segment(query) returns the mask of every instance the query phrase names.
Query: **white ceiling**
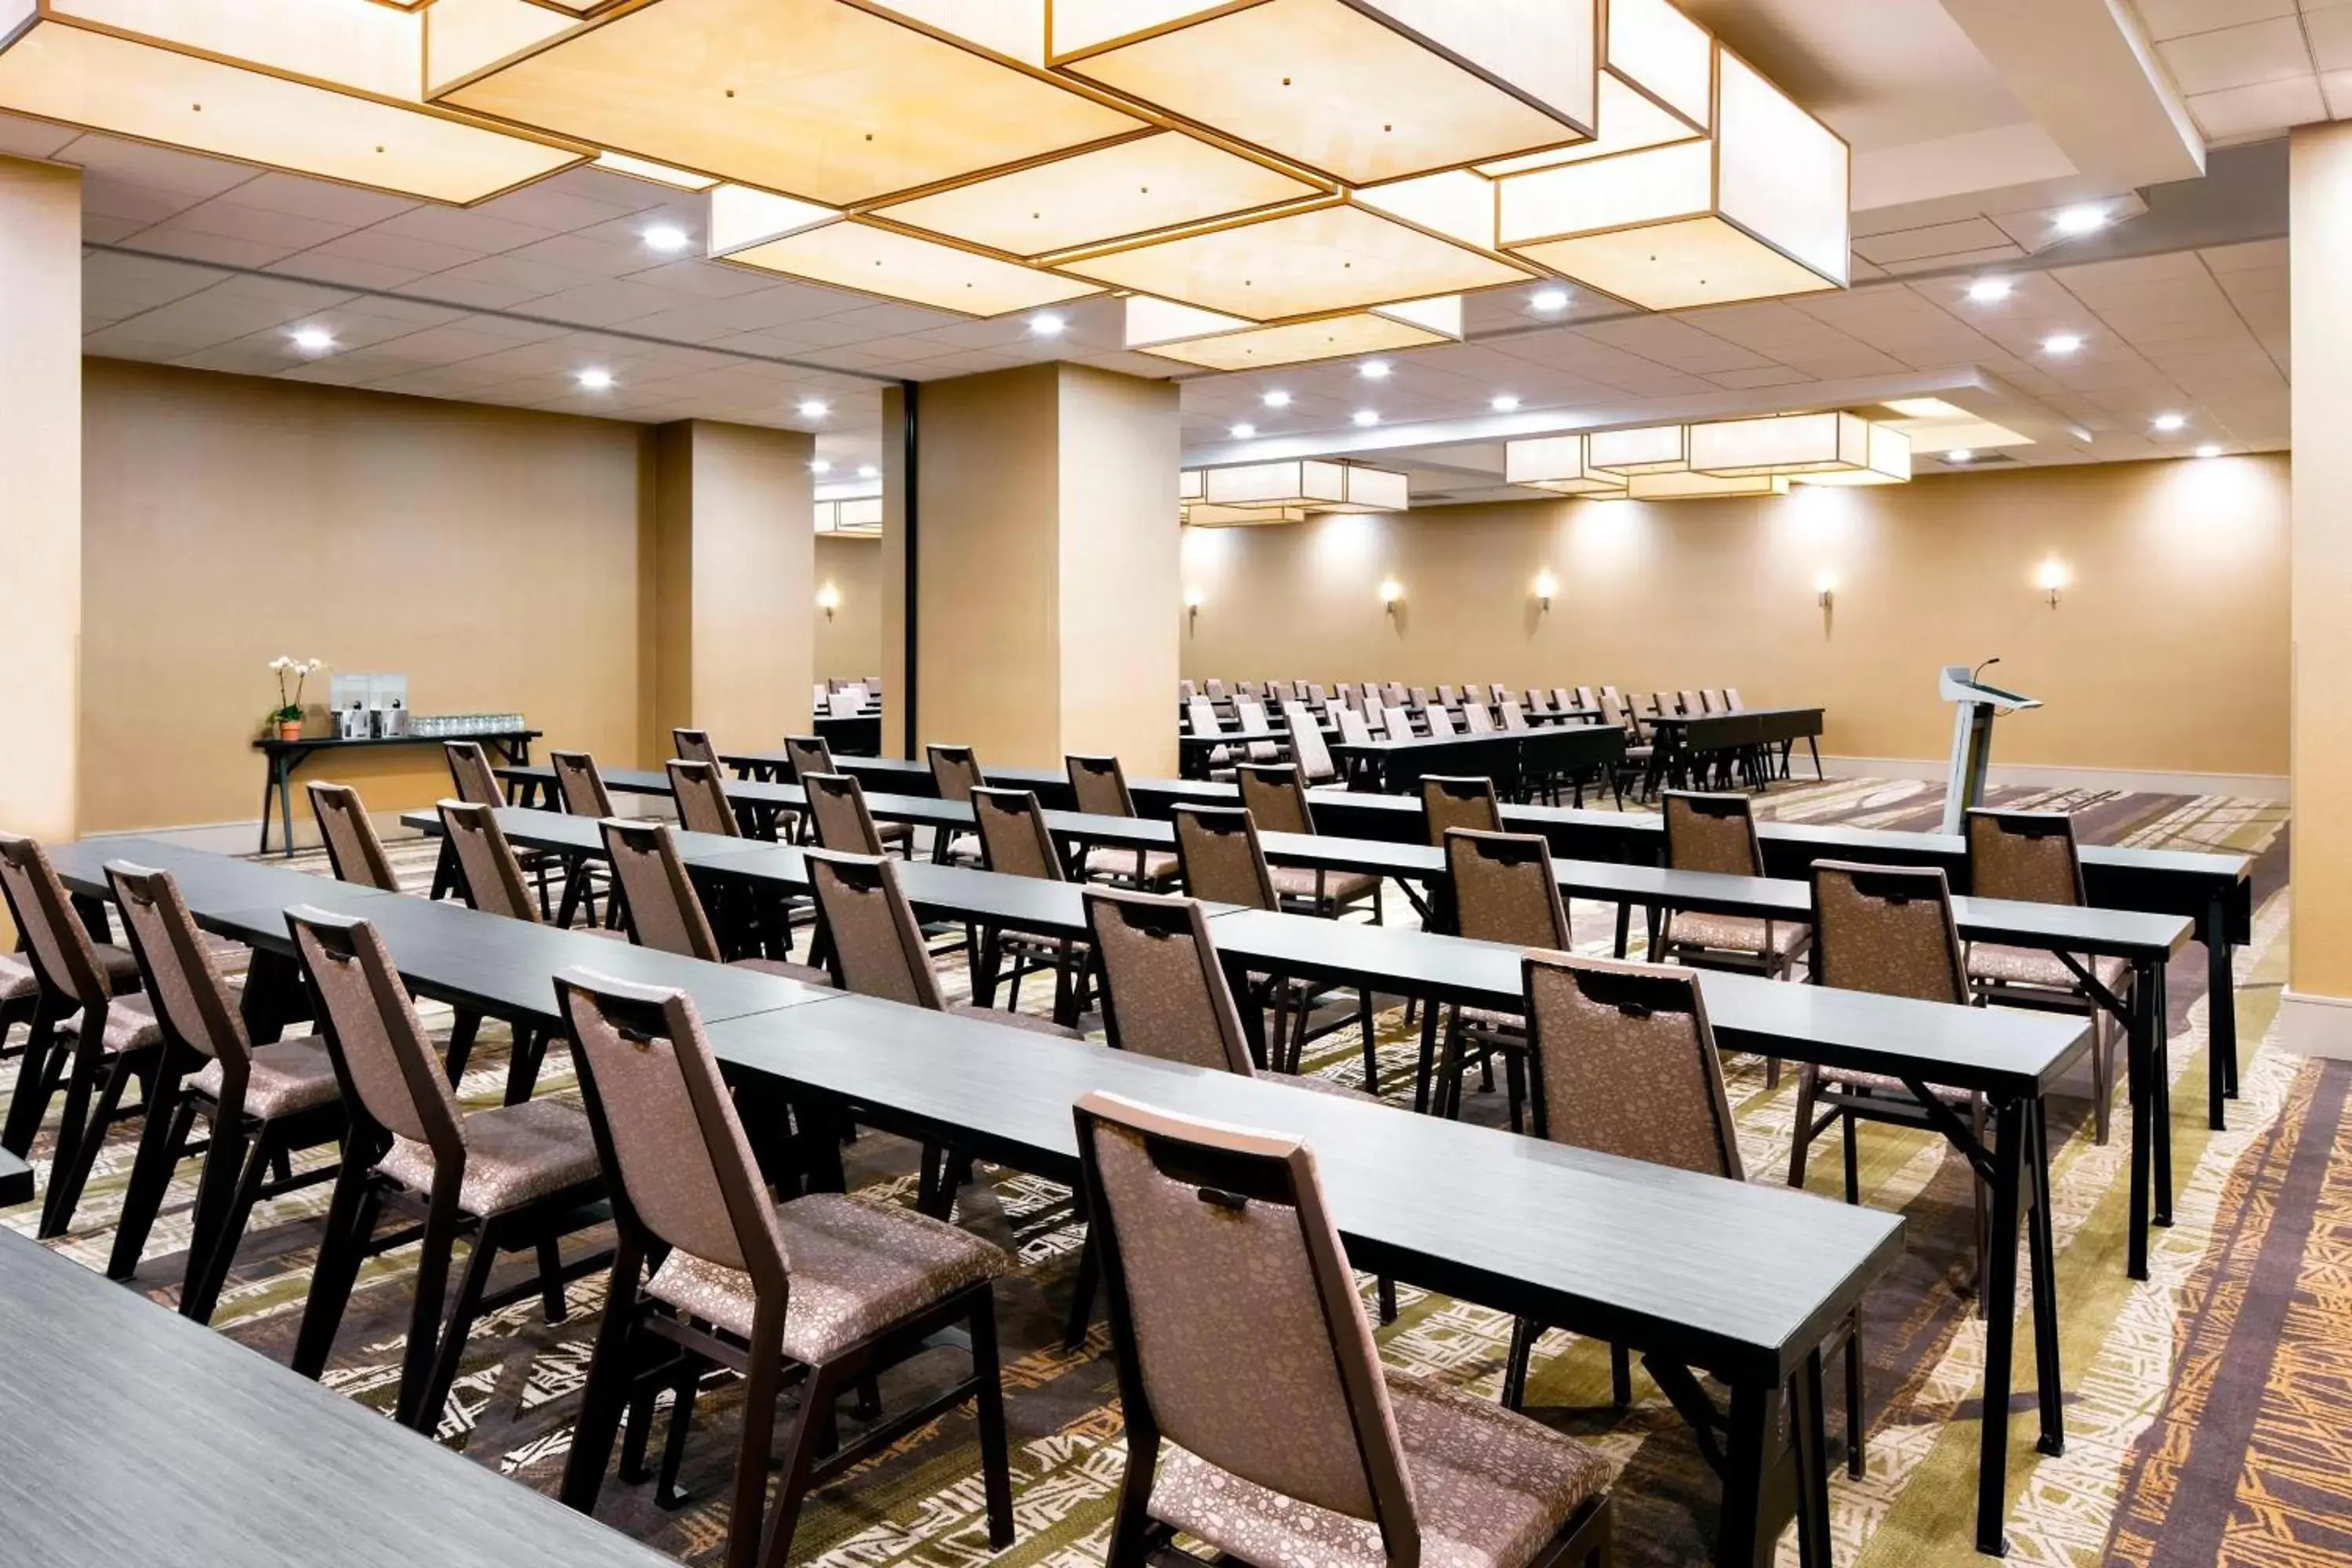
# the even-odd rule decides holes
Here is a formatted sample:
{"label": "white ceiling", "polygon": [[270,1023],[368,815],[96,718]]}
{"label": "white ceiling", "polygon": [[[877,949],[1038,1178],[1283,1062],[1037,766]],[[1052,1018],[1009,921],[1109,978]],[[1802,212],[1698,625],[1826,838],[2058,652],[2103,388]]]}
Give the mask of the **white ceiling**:
{"label": "white ceiling", "polygon": [[[1396,354],[1387,381],[1365,380],[1353,362],[1181,382],[1187,447],[1228,444],[1236,421],[1269,439],[1345,435],[1360,445],[1360,409],[1389,426],[1477,419],[1504,394],[1532,413],[1649,409],[1734,392],[1803,405],[1810,387],[1974,366],[2094,438],[2017,449],[2022,462],[2112,460],[2194,450],[2279,448],[2288,440],[2286,260],[2278,214],[2242,212],[2185,225],[2160,210],[2181,184],[2140,191],[2096,165],[2105,151],[2074,127],[2062,150],[1971,38],[2000,38],[1984,15],[2028,0],[1685,0],[1686,5],[1855,142],[1855,287],[1842,293],[1654,317],[1590,296],[1547,315],[1522,287],[1472,298],[1469,342]],[[56,159],[85,169],[85,322],[89,353],[205,369],[652,422],[695,416],[814,430],[837,480],[878,459],[880,387],[1061,358],[1158,376],[1179,367],[1119,349],[1120,306],[1104,298],[1060,309],[1066,331],[1042,337],[1025,316],[980,322],[652,250],[644,236],[663,224],[700,241],[704,199],[588,167],[467,209],[450,209],[0,115],[0,153]],[[2352,0],[2132,0],[2171,80],[2095,83],[2100,93],[2179,95],[2210,137],[2254,136],[2352,102]],[[2089,198],[2116,218],[2126,245],[2061,240],[2053,214]],[[1996,272],[2016,281],[2006,300],[1970,301],[1967,283]],[[331,331],[333,349],[308,354],[291,341],[298,327]],[[2039,346],[2058,332],[2082,336],[2081,353],[2056,357]],[[611,372],[611,388],[587,392],[574,378],[589,367]],[[2177,437],[2149,430],[2159,412],[2188,416]],[[1260,402],[1276,386],[1294,395],[1285,410]],[[1865,174],[1890,198],[1864,201]]]}

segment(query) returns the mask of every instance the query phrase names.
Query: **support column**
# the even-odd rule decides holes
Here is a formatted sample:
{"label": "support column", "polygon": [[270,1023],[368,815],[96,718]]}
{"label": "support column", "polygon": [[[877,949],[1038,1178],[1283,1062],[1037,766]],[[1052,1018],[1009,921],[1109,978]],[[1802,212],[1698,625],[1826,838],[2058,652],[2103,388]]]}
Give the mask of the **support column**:
{"label": "support column", "polygon": [[[7,492],[0,506],[0,559],[10,588],[0,619],[0,827],[55,842],[78,837],[79,658],[81,621],[81,205],[79,170],[0,157],[0,469]],[[0,912],[0,938],[15,945],[5,914]]]}
{"label": "support column", "polygon": [[669,731],[679,726],[707,729],[722,747],[759,750],[780,748],[784,734],[807,732],[814,663],[813,438],[804,434],[697,420],[660,426],[656,432],[652,533],[646,553],[650,703],[640,761],[652,767],[676,753]]}
{"label": "support column", "polygon": [[2352,822],[2340,808],[2342,781],[2352,765],[2352,452],[2341,434],[2352,413],[2352,124],[2298,129],[2291,142],[2292,446],[2290,788],[2292,806],[2291,968],[2281,1016],[2282,1039],[2293,1048],[2352,1058]]}
{"label": "support column", "polygon": [[1059,766],[1067,752],[1117,753],[1132,777],[1173,777],[1179,762],[1173,704],[1179,650],[1178,395],[1173,384],[1061,363],[923,384],[918,393],[915,501],[919,520],[910,560],[905,541],[904,397],[887,395],[885,594],[886,750],[894,750],[903,724],[905,611],[896,600],[909,565],[915,574],[917,740],[974,745],[984,765]]}

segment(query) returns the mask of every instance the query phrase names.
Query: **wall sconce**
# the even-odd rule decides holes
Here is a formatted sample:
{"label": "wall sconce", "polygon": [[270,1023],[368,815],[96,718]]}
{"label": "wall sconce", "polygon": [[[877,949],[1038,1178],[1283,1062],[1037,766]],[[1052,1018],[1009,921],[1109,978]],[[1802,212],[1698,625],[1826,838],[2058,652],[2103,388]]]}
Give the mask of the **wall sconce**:
{"label": "wall sconce", "polygon": [[2071,574],[2065,563],[2054,556],[2046,560],[2038,570],[2035,580],[2037,586],[2046,593],[2050,605],[2054,608],[2059,603],[2061,590],[2070,584]]}
{"label": "wall sconce", "polygon": [[1198,614],[1204,601],[1202,592],[1197,587],[1190,587],[1185,590],[1184,604],[1189,624],[1196,622]]}
{"label": "wall sconce", "polygon": [[1403,598],[1404,587],[1391,575],[1382,581],[1379,589],[1380,599],[1387,612],[1393,615]]}
{"label": "wall sconce", "polygon": [[1837,583],[1834,574],[1823,570],[1816,574],[1813,584],[1819,607],[1825,611],[1832,609]]}
{"label": "wall sconce", "polygon": [[1532,584],[1533,591],[1541,609],[1548,612],[1552,599],[1558,589],[1557,580],[1548,569],[1538,572]]}
{"label": "wall sconce", "polygon": [[816,602],[830,623],[841,603],[841,595],[836,586],[829,582],[821,587],[816,596]]}

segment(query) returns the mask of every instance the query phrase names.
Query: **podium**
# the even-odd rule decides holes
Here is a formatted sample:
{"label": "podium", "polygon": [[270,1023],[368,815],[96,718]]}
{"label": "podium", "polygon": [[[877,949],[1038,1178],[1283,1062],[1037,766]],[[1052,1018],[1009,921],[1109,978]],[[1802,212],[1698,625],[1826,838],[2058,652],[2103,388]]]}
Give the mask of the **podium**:
{"label": "podium", "polygon": [[1968,666],[1943,666],[1938,681],[1939,698],[1956,705],[1954,739],[1942,826],[1944,834],[1960,834],[1966,811],[1982,803],[1989,764],[1993,721],[2003,714],[2042,707],[2040,700],[1981,681]]}

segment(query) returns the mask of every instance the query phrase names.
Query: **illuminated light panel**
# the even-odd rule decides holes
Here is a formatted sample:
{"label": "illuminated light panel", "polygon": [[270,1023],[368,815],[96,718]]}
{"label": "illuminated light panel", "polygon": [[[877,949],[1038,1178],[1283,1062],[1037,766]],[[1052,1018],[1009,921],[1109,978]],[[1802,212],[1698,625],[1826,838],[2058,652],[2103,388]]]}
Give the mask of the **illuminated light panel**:
{"label": "illuminated light panel", "polygon": [[1246,320],[1143,295],[1129,295],[1124,300],[1124,346],[1130,349],[1149,349],[1154,345],[1255,329],[1258,324]]}
{"label": "illuminated light panel", "polygon": [[594,166],[625,176],[691,192],[709,190],[722,183],[713,177],[675,169],[647,161],[609,152],[600,153],[593,161]]}
{"label": "illuminated light panel", "polygon": [[1663,310],[1843,288],[1849,268],[1849,153],[1845,143],[1742,61],[1718,46],[1714,138],[1506,176],[1498,184],[1499,237],[1503,248],[1644,309]]}
{"label": "illuminated light panel", "polygon": [[1180,132],[1161,132],[882,207],[879,216],[1015,256],[1033,257],[1117,241],[1280,205],[1326,194],[1316,186]]}
{"label": "illuminated light panel", "polygon": [[1187,527],[1223,528],[1301,523],[1308,521],[1310,513],[1302,507],[1256,507],[1238,508],[1196,502],[1182,509],[1182,521]]}
{"label": "illuminated light panel", "polygon": [[1625,499],[1636,500],[1779,496],[1788,495],[1791,481],[1788,477],[1774,475],[1743,476],[1719,476],[1691,472],[1637,474],[1629,479]]}
{"label": "illuminated light panel", "polygon": [[1588,461],[1588,438],[1581,434],[1515,440],[1506,444],[1506,482],[1573,496],[1616,494],[1625,491],[1629,480],[1622,475],[1592,468]]}
{"label": "illuminated light panel", "polygon": [[709,207],[706,246],[708,255],[718,258],[837,220],[845,216],[839,210],[742,186],[722,184],[711,191]]}
{"label": "illuminated light panel", "polygon": [[440,93],[441,102],[525,124],[554,125],[598,145],[686,168],[722,171],[734,181],[835,206],[869,202],[1087,147],[1143,129],[1141,121],[1049,80],[841,0],[650,0],[583,23],[527,55],[485,71]]}
{"label": "illuminated light panel", "polygon": [[423,28],[419,16],[361,0],[48,0],[38,7],[45,19],[82,24],[146,38],[167,47],[195,51],[397,101],[418,102],[422,70]]}
{"label": "illuminated light panel", "polygon": [[1907,418],[1943,419],[1972,417],[1966,411],[1939,398],[1930,397],[1888,399],[1884,406]]}
{"label": "illuminated light panel", "polygon": [[967,251],[944,243],[905,235],[852,218],[808,229],[727,255],[728,263],[979,318],[1031,309],[1100,291],[1090,284]]}
{"label": "illuminated light panel", "polygon": [[1687,438],[1688,464],[1695,472],[1733,477],[1780,474],[1792,477],[1843,473],[1874,473],[1889,482],[1910,478],[1910,442],[1900,431],[1879,429],[1854,414],[1822,412],[1692,424]]}
{"label": "illuminated light panel", "polygon": [[1595,125],[1599,37],[1598,0],[1259,0],[1255,4],[1208,5],[1177,0],[1053,0],[1048,58],[1055,68],[1353,184],[1367,184],[1590,140]]}
{"label": "illuminated light panel", "polygon": [[0,52],[0,110],[343,183],[447,203],[472,204],[585,161],[588,152],[446,118],[433,112],[211,60],[43,18]]}
{"label": "illuminated light panel", "polygon": [[1586,437],[1590,468],[1627,476],[1679,472],[1688,468],[1686,426],[1672,425],[1593,432]]}
{"label": "illuminated light panel", "polygon": [[537,46],[577,25],[580,18],[575,11],[552,9],[530,0],[433,0],[425,16],[424,90],[429,98],[448,85]]}
{"label": "illuminated light panel", "polygon": [[1156,344],[1143,352],[1218,372],[1261,369],[1433,344],[1451,341],[1450,337],[1370,311]]}
{"label": "illuminated light panel", "polygon": [[1471,170],[1455,170],[1352,191],[1353,201],[1480,250],[1496,250],[1496,192],[1493,181]]}
{"label": "illuminated light panel", "polygon": [[883,497],[867,497],[814,502],[814,531],[820,534],[836,534],[858,537],[879,537],[883,525]]}
{"label": "illuminated light panel", "polygon": [[1317,512],[1368,513],[1410,510],[1409,481],[1405,473],[1318,459],[1295,459],[1203,469],[1203,500],[1210,506],[1246,509],[1304,509]]}
{"label": "illuminated light panel", "polygon": [[1664,0],[1612,0],[1607,10],[1607,37],[1598,96],[1599,132],[1590,143],[1480,165],[1479,173],[1496,175],[1683,142],[1706,135],[1711,122],[1714,62],[1712,36]]}
{"label": "illuminated light panel", "polygon": [[1591,142],[1476,165],[1477,174],[1498,176],[1700,139],[1705,134],[1612,76],[1602,75],[1600,90],[1600,136]]}
{"label": "illuminated light panel", "polygon": [[1066,271],[1193,306],[1259,321],[1277,321],[1525,280],[1528,272],[1354,205],[1337,204],[1056,263]]}
{"label": "illuminated light panel", "polygon": [[916,24],[1035,68],[1044,66],[1046,39],[1046,0],[991,0],[976,5],[972,0],[856,0],[874,10],[906,17]]}
{"label": "illuminated light panel", "polygon": [[1401,301],[1373,306],[1370,313],[1398,322],[1427,331],[1454,341],[1461,341],[1465,337],[1465,307],[1461,295],[1447,295],[1430,299]]}
{"label": "illuminated light panel", "polygon": [[1203,469],[1181,469],[1180,473],[1180,500],[1187,502],[1204,499]]}

